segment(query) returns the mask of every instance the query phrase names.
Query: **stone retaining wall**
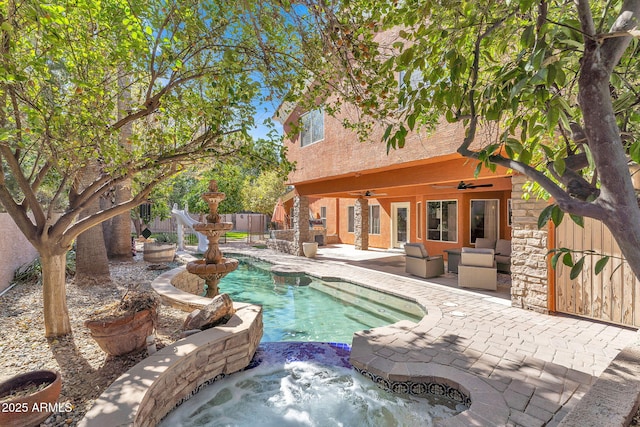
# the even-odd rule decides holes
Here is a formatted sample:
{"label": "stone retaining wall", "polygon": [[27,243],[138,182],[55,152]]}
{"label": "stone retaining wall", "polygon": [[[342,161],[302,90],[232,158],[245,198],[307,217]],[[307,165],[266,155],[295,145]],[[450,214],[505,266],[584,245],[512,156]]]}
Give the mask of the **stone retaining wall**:
{"label": "stone retaining wall", "polygon": [[[245,368],[250,362],[263,335],[262,310],[260,306],[234,302],[235,313],[227,323],[189,336],[150,355],[121,376],[99,397],[80,423],[78,427],[154,426],[178,405],[191,397],[205,386],[222,377]],[[171,283],[174,278],[179,282],[191,282],[184,273],[190,274],[182,267],[160,275],[151,285],[159,293],[163,301],[177,308],[189,311],[209,303],[211,299],[189,294],[174,287]]]}
{"label": "stone retaining wall", "polygon": [[524,200],[522,186],[528,180],[523,176],[512,176],[512,216],[513,214],[511,273],[512,283],[511,288],[512,306],[531,310],[543,313],[548,313],[548,275],[554,273],[549,271],[548,262],[548,227],[538,230],[537,223],[539,215],[548,204],[545,200]]}
{"label": "stone retaining wall", "polygon": [[204,288],[205,280],[194,274],[192,274],[185,270],[176,273],[170,281],[172,285],[178,289],[193,295],[203,295],[205,291]]}

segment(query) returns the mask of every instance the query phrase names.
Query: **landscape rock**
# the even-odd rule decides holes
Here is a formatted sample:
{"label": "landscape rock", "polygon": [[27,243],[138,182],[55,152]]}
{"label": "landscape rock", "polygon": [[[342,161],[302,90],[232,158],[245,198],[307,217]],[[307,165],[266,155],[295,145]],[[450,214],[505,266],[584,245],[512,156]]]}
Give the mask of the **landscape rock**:
{"label": "landscape rock", "polygon": [[184,331],[196,329],[206,329],[219,323],[226,318],[228,318],[235,313],[232,300],[228,295],[223,293],[214,297],[211,303],[201,309],[197,309],[191,312],[187,317],[183,325],[183,329]]}

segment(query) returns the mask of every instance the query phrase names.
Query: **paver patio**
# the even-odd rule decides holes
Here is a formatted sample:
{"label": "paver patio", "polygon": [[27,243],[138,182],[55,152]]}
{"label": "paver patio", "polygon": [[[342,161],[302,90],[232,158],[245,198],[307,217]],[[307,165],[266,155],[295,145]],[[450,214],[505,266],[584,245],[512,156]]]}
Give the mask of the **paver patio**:
{"label": "paver patio", "polygon": [[[447,366],[476,376],[501,394],[509,410],[505,425],[522,426],[555,426],[570,411],[621,350],[638,339],[637,332],[628,328],[560,315],[547,315],[511,307],[507,286],[500,286],[498,292],[457,289],[455,275],[450,274],[436,279],[409,278],[405,273],[401,253],[378,251],[355,251],[348,245],[319,248],[317,259],[309,259],[246,246],[223,246],[224,253],[243,253],[277,264],[293,265],[299,270],[318,277],[335,277],[416,300],[427,308],[429,314],[418,324],[404,322],[355,334],[351,362],[374,372],[390,366],[422,367]],[[477,425],[496,425],[489,408],[485,414],[481,414]]]}

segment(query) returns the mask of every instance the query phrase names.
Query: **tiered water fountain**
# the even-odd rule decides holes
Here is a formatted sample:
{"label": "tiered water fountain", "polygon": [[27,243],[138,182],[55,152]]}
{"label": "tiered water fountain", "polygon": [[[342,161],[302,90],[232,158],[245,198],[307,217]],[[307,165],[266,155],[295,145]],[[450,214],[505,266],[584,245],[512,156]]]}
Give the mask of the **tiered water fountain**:
{"label": "tiered water fountain", "polygon": [[202,194],[202,197],[209,206],[210,213],[206,218],[207,222],[194,224],[193,229],[205,235],[208,240],[208,247],[204,255],[204,259],[190,262],[186,266],[187,271],[197,275],[204,279],[207,285],[206,297],[213,297],[219,294],[218,284],[221,279],[229,273],[237,269],[238,265],[238,260],[230,258],[225,258],[219,247],[219,240],[220,236],[233,228],[233,224],[228,222],[221,222],[218,212],[218,205],[225,197],[225,193],[219,192],[216,181],[211,180],[209,184],[209,191]]}

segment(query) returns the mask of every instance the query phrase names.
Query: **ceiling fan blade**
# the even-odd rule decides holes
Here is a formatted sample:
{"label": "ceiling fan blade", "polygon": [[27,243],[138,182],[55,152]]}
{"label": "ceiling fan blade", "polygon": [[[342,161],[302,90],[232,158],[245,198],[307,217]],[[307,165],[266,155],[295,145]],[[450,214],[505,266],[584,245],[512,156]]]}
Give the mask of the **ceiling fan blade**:
{"label": "ceiling fan blade", "polygon": [[462,181],[458,184],[457,188],[460,190],[472,189],[476,188],[485,187],[491,187],[494,185],[492,184],[472,184],[466,183]]}

